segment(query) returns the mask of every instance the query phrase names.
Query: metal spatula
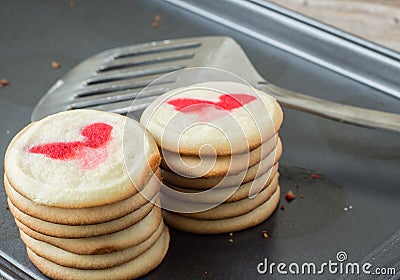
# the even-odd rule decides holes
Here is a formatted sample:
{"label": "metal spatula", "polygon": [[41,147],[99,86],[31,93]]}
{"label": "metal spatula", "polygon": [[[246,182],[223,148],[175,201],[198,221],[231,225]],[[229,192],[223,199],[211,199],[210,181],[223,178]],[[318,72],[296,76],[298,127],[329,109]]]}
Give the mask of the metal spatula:
{"label": "metal spatula", "polygon": [[[32,120],[37,120],[53,113],[80,108],[88,108],[125,114],[129,111],[141,111],[159,95],[172,88],[176,88],[183,85],[185,81],[177,79],[166,80],[162,79],[162,83],[155,83],[152,88],[146,89],[145,94],[139,94],[144,87],[154,80],[172,71],[193,67],[211,67],[226,70],[239,76],[255,87],[265,91],[274,96],[281,105],[335,120],[363,126],[400,131],[400,115],[355,107],[315,98],[278,87],[267,82],[259,75],[241,48],[233,39],[226,37],[199,37],[193,38],[160,41],[117,48],[100,53],[85,60],[72,69],[65,77],[57,81],[39,102],[31,116]],[[134,98],[138,98],[132,108],[131,105]]]}

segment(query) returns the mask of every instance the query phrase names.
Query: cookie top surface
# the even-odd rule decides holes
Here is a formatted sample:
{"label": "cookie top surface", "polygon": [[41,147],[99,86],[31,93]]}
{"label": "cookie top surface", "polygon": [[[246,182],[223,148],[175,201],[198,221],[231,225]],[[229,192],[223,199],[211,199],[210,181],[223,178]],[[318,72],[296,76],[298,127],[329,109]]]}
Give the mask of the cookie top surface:
{"label": "cookie top surface", "polygon": [[144,112],[140,121],[151,133],[160,147],[173,152],[190,155],[224,155],[245,153],[255,148],[275,134],[282,122],[283,118],[282,110],[274,98],[265,93],[244,84],[229,82],[211,82],[192,85],[170,91],[157,98]]}
{"label": "cookie top surface", "polygon": [[110,204],[124,199],[137,192],[137,188],[143,187],[153,174],[154,168],[159,165],[160,157],[157,147],[153,139],[140,124],[131,119],[115,114],[91,110],[73,110],[52,115],[29,125],[16,135],[8,147],[5,158],[5,172],[9,182],[20,194],[39,204],[58,207],[73,208],[89,207]]}

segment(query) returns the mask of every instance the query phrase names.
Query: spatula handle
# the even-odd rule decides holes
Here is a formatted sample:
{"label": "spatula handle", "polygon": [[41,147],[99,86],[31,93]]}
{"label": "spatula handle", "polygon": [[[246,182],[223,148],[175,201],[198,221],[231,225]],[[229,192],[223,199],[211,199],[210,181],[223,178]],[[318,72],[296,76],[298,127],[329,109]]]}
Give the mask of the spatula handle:
{"label": "spatula handle", "polygon": [[400,114],[391,113],[367,109],[333,102],[305,95],[267,83],[259,83],[258,88],[274,96],[281,105],[290,108],[298,110],[341,122],[372,128],[378,128],[400,132]]}

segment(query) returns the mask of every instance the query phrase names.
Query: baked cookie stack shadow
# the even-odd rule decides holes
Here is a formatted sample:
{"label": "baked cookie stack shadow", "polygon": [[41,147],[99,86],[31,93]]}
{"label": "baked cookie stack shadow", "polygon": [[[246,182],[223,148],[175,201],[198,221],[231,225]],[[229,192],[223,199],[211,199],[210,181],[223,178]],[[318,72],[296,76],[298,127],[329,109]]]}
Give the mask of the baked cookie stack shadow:
{"label": "baked cookie stack shadow", "polygon": [[161,169],[164,184],[161,188],[161,199],[164,219],[168,225],[187,232],[202,234],[216,234],[242,230],[256,225],[267,219],[274,211],[279,203],[280,195],[278,163],[282,153],[282,144],[277,133],[283,120],[283,114],[279,105],[273,97],[246,85],[230,82],[208,82],[174,90],[159,97],[144,112],[140,121],[154,137],[162,155]]}
{"label": "baked cookie stack shadow", "polygon": [[6,152],[4,181],[10,210],[20,231],[20,235],[27,248],[28,256],[38,269],[51,279],[130,279],[139,277],[149,272],[158,266],[166,254],[169,244],[169,232],[163,221],[159,200],[159,194],[161,174],[159,167],[161,158],[156,143],[140,124],[130,119],[114,114],[90,110],[76,110],[55,114],[29,125],[14,137]]}

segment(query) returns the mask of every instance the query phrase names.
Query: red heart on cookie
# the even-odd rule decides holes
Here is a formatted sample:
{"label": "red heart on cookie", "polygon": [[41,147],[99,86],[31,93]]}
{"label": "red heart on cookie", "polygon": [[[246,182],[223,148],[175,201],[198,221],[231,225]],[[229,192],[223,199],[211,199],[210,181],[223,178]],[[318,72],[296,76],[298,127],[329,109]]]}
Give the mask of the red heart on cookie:
{"label": "red heart on cookie", "polygon": [[81,131],[81,135],[85,138],[83,141],[63,142],[56,142],[37,145],[32,147],[27,150],[31,153],[42,154],[47,157],[58,160],[77,160],[80,164],[82,168],[89,169],[96,167],[99,164],[105,161],[107,157],[107,151],[105,148],[106,144],[111,140],[111,136],[112,126],[104,123],[95,123],[84,127]]}
{"label": "red heart on cookie", "polygon": [[224,94],[219,96],[219,102],[214,102],[209,100],[205,100],[188,98],[181,98],[170,100],[166,103],[174,106],[176,110],[186,114],[195,114],[199,116],[203,121],[208,121],[214,119],[218,119],[222,117],[226,114],[226,111],[230,112],[235,109],[239,108],[252,101],[256,99],[254,96],[246,94]]}

